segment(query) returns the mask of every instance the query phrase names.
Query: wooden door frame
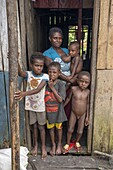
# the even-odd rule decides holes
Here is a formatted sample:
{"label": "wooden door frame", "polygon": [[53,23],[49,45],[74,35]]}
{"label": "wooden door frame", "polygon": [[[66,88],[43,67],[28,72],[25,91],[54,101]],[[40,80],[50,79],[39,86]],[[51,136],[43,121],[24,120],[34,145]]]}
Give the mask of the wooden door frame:
{"label": "wooden door frame", "polygon": [[92,149],[93,143],[93,130],[94,114],[94,105],[95,97],[96,81],[96,72],[97,60],[98,44],[98,38],[99,22],[99,18],[100,4],[100,0],[94,0],[94,4],[93,17],[93,25],[92,42],[92,50],[91,67],[91,87],[90,104],[90,125],[88,126],[88,130],[87,145],[88,153],[92,153],[93,151],[93,147]]}
{"label": "wooden door frame", "polygon": [[93,13],[93,27],[92,31],[93,29],[92,36],[92,49],[91,66],[91,70],[90,68],[91,76],[91,87],[90,104],[90,125],[88,126],[87,137],[87,152],[88,154],[92,154],[93,138],[93,130],[94,114],[94,106],[95,96],[96,80],[96,71],[97,55],[97,51],[98,37],[99,21],[99,14],[100,0],[94,0]]}

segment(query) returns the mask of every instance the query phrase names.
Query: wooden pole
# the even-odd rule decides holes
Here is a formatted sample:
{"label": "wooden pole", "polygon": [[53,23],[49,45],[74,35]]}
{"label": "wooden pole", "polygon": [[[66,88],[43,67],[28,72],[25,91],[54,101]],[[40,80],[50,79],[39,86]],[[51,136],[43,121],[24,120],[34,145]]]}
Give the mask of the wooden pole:
{"label": "wooden pole", "polygon": [[92,51],[91,66],[91,88],[90,103],[90,123],[88,127],[88,135],[87,139],[88,147],[88,151],[90,154],[92,150],[93,138],[93,120],[94,104],[95,94],[96,78],[96,74],[97,58],[97,53],[98,37],[99,21],[100,4],[100,0],[95,0],[94,3],[93,21],[93,27],[92,42]]}
{"label": "wooden pole", "polygon": [[14,99],[14,95],[15,91],[17,91],[18,73],[18,40],[17,23],[17,1],[15,0],[7,0],[7,13],[8,19],[7,17],[8,25],[8,32],[9,50],[9,91],[10,109],[10,116],[11,134],[11,150],[12,166],[12,170],[20,170],[20,141],[19,124],[19,108],[18,104]]}
{"label": "wooden pole", "polygon": [[78,15],[78,41],[80,46],[82,35],[81,28],[82,30],[82,4],[83,4],[82,0],[79,0],[79,4]]}

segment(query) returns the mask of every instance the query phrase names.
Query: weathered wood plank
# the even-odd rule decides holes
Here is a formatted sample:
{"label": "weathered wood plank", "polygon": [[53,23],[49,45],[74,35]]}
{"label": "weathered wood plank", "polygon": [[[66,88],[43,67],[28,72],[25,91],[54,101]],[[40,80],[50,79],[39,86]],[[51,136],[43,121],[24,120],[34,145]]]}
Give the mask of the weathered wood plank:
{"label": "weathered wood plank", "polygon": [[34,2],[34,7],[37,8],[58,8],[58,0],[47,0],[49,1],[41,0],[36,0],[36,2]]}
{"label": "weathered wood plank", "polygon": [[[0,99],[0,105],[1,111],[0,116],[1,114],[0,125],[0,147],[4,147],[3,143],[4,141],[4,139],[9,143],[8,139],[10,131],[10,127],[9,110],[9,76],[8,69],[9,71],[8,62],[7,54],[8,48],[8,40],[7,25],[7,21],[6,4],[6,0],[2,0],[0,4],[1,4],[0,7],[0,72],[1,70],[0,77],[1,81],[0,88],[0,93],[2,97]],[[8,144],[7,145],[8,147]]]}
{"label": "weathered wood plank", "polygon": [[107,32],[109,32],[108,41],[108,54],[106,58],[107,60],[107,69],[113,69],[113,0],[111,0],[110,9],[110,18],[108,27],[109,31]]}
{"label": "weathered wood plank", "polygon": [[89,153],[91,153],[91,148],[93,139],[92,138],[93,134],[92,136],[93,131],[92,133],[93,129],[93,120],[94,104],[95,96],[96,80],[96,72],[97,56],[97,41],[98,35],[99,19],[99,14],[100,0],[96,1],[94,3],[93,23],[93,31],[92,42],[93,40],[92,45],[92,53],[91,68],[91,87],[90,91],[91,89],[90,100],[90,123],[88,127],[88,135],[87,140],[88,148],[87,148]]}
{"label": "weathered wood plank", "polygon": [[[36,0],[34,3],[34,8],[79,8],[79,0],[64,0],[66,1],[62,0],[58,0],[60,1],[56,0],[47,0],[49,1],[41,0]],[[93,6],[93,1],[91,0],[83,0],[83,8],[92,8]]]}
{"label": "weathered wood plank", "polygon": [[24,3],[25,7],[25,19],[26,31],[27,45],[27,49],[28,51],[27,52],[28,56],[27,56],[29,60],[31,55],[34,51],[34,47],[33,34],[33,25],[34,27],[33,12],[32,4],[31,0],[27,0],[29,1],[25,1],[25,5]]}
{"label": "weathered wood plank", "polygon": [[66,1],[62,0],[59,0],[59,8],[79,8],[79,0],[64,0]]}
{"label": "weathered wood plank", "polygon": [[110,0],[104,0],[104,3],[103,0],[101,0],[100,7],[100,20],[99,31],[98,46],[98,50],[97,65],[97,69],[103,69],[107,68],[107,54],[108,38],[108,26],[109,18],[109,14]]}
{"label": "weathered wood plank", "polygon": [[9,79],[9,90],[10,96],[9,94],[10,106],[10,113],[11,131],[11,147],[12,155],[11,153],[12,166],[12,170],[19,170],[20,168],[20,139],[19,122],[19,109],[18,104],[14,99],[14,94],[16,90],[17,92],[17,87],[18,69],[18,31],[17,12],[18,14],[17,5],[17,1],[10,0],[6,0],[7,3],[6,8],[7,6],[8,31],[9,49],[9,74],[10,72]]}
{"label": "weathered wood plank", "polygon": [[[18,7],[19,11],[18,10],[19,14],[19,18],[18,20],[19,24],[18,24],[19,26],[18,31],[20,40],[19,51],[19,61],[21,65],[22,63],[22,67],[26,70],[26,66],[27,68],[26,63],[26,34],[25,19],[25,13],[24,8],[25,10],[24,1],[25,0],[20,0],[18,1],[19,5],[18,3],[19,9]],[[27,140],[26,141],[25,122],[25,112],[24,105],[24,101],[23,99],[20,103],[19,107],[20,121],[20,139],[21,145],[24,145],[25,144]],[[19,77],[18,79],[19,85],[19,89],[22,90],[23,90],[23,87],[25,91],[25,88],[23,86],[23,81],[22,81],[23,79]]]}
{"label": "weathered wood plank", "polygon": [[113,120],[113,103],[112,99],[113,95],[113,70],[98,70],[97,72],[97,76],[96,93],[95,101],[94,116],[94,130],[93,145],[93,149],[96,150],[104,152],[109,152],[109,143],[111,143],[110,145],[110,149],[113,149],[113,143],[110,142],[113,141]]}

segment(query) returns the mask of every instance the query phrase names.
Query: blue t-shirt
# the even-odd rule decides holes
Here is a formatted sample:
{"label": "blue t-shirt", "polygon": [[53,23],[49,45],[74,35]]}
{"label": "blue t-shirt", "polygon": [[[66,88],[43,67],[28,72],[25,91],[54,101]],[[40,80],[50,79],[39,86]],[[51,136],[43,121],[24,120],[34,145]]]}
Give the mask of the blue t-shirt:
{"label": "blue t-shirt", "polygon": [[[65,63],[61,58],[59,54],[52,48],[54,47],[50,47],[48,50],[44,51],[43,55],[46,56],[56,62],[59,62],[61,66],[61,70],[63,74],[68,75],[66,76],[70,75],[70,61],[69,63]],[[66,48],[61,48],[67,55],[68,53],[68,49]]]}

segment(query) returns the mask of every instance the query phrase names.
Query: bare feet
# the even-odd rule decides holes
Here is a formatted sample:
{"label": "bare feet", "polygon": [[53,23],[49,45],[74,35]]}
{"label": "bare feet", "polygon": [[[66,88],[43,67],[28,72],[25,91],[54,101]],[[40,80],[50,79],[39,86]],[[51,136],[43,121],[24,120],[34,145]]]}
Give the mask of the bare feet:
{"label": "bare feet", "polygon": [[31,150],[31,154],[34,156],[37,156],[38,150],[37,151],[37,146],[33,146],[35,147]]}
{"label": "bare feet", "polygon": [[46,158],[47,157],[47,153],[46,148],[45,146],[42,146],[42,159]]}
{"label": "bare feet", "polygon": [[59,145],[57,146],[56,155],[60,155],[62,152],[62,145]]}
{"label": "bare feet", "polygon": [[51,156],[54,156],[56,151],[56,145],[54,144],[51,149],[49,153],[50,153]]}

